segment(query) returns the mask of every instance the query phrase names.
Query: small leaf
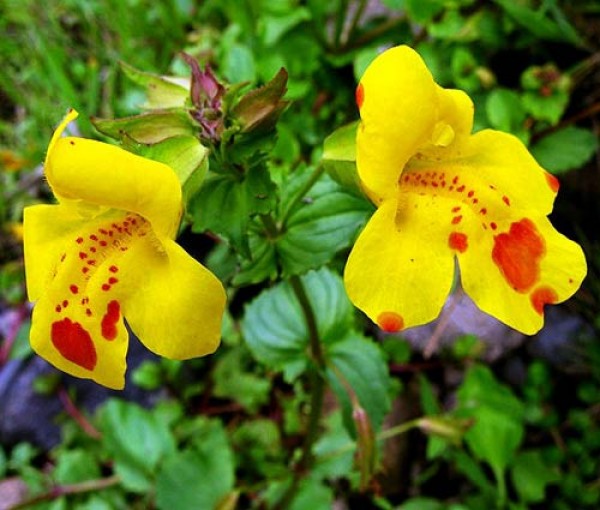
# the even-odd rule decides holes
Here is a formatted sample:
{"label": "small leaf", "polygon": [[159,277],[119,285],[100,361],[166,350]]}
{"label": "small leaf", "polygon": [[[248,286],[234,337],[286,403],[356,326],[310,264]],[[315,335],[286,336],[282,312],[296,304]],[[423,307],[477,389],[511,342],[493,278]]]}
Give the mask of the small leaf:
{"label": "small leaf", "polygon": [[485,106],[486,111],[490,124],[493,128],[512,133],[518,136],[523,140],[523,137],[527,132],[524,127],[526,117],[526,113],[523,108],[519,95],[511,90],[500,88],[496,88],[488,95]]}
{"label": "small leaf", "polygon": [[388,370],[381,351],[376,344],[356,333],[352,332],[342,340],[332,344],[327,349],[326,356],[338,371],[328,370],[327,376],[342,406],[346,428],[353,436],[355,432],[352,417],[352,403],[348,390],[351,389],[360,404],[367,411],[374,431],[379,430],[385,415],[389,410],[390,405],[389,394],[389,377]]}
{"label": "small leaf", "polygon": [[548,135],[543,138],[531,148],[531,152],[541,165],[552,173],[561,173],[582,167],[593,155],[598,148],[598,141],[595,135],[589,130],[573,126],[569,126]]}
{"label": "small leaf", "polygon": [[250,256],[247,233],[251,217],[257,214],[267,214],[274,205],[275,188],[266,170],[260,165],[250,168],[244,175],[239,177],[229,174],[212,174],[204,182],[201,189],[192,200],[190,208],[193,213],[193,231],[198,232],[209,230],[225,237],[245,258]]}
{"label": "small leaf", "polygon": [[421,497],[416,497],[409,500],[403,503],[397,510],[444,510],[444,505],[439,501],[431,498]]}
{"label": "small leaf", "polygon": [[100,421],[102,436],[102,442],[105,449],[114,459],[116,473],[122,477],[123,484],[132,491],[144,492],[150,488],[154,471],[162,458],[174,451],[175,447],[175,441],[166,424],[158,419],[153,413],[133,404],[114,399],[110,399],[100,410]]}
{"label": "small leaf", "polygon": [[196,437],[193,448],[172,454],[161,463],[156,482],[156,505],[159,510],[186,510],[213,509],[232,491],[234,484],[234,467],[233,454],[222,425],[215,420],[204,424]]}
{"label": "small leaf", "polygon": [[560,478],[557,468],[551,466],[543,459],[541,451],[537,450],[522,451],[515,459],[511,473],[513,483],[521,499],[526,502],[537,503],[544,501],[545,497],[545,490],[547,485],[557,482]]}
{"label": "small leaf", "polygon": [[[373,211],[373,205],[363,197],[346,191],[327,176],[323,176],[311,189],[300,203],[296,203],[292,208],[284,227],[284,233],[276,243],[277,251],[284,274],[299,274],[327,263],[342,249],[351,245]],[[294,182],[284,191],[282,207],[285,209],[294,193],[309,177],[308,172],[296,177]]]}
{"label": "small leaf", "polygon": [[266,47],[270,47],[280,40],[283,35],[301,23],[311,18],[311,12],[305,7],[296,7],[276,16],[268,14],[263,14],[259,19],[260,27],[259,31],[262,41]]}
{"label": "small leaf", "polygon": [[81,449],[77,449],[69,451],[64,451],[59,455],[57,464],[53,474],[55,481],[60,484],[71,484],[93,479],[99,478],[101,473],[96,459],[91,453]]}
{"label": "small leaf", "polygon": [[[306,368],[309,335],[303,312],[289,283],[283,282],[264,292],[247,306],[242,324],[242,333],[254,357],[259,361],[273,368],[287,370],[292,380]],[[313,311],[316,315],[317,327],[321,340],[325,343],[332,343],[344,337],[352,325],[353,309],[347,297],[340,277],[326,269],[308,273],[302,277]]]}

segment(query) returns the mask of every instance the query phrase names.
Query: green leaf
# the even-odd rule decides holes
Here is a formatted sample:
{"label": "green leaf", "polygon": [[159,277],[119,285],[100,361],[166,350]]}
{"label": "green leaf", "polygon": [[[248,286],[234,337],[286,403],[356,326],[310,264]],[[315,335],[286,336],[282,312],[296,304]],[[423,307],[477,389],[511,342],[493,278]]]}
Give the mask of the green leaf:
{"label": "green leaf", "polygon": [[465,435],[465,440],[476,457],[488,463],[492,468],[498,480],[511,461],[524,436],[524,405],[512,393],[510,389],[496,380],[489,368],[474,364],[467,373],[462,385],[457,393],[459,404],[457,411],[458,416],[474,418],[475,422]]}
{"label": "green leaf", "polygon": [[[213,372],[214,382],[215,382],[213,391],[215,396],[221,398],[229,398],[239,403],[252,414],[256,413],[260,406],[268,402],[271,383],[269,379],[251,372],[246,369],[247,361],[244,357],[244,351],[240,348],[229,350],[219,359]],[[235,378],[230,375],[235,373]]]}
{"label": "green leaf", "polygon": [[[301,201],[292,205],[284,229],[284,234],[277,240],[276,247],[284,275],[303,273],[309,269],[321,266],[331,261],[337,252],[351,245],[373,211],[373,206],[364,197],[348,192],[325,175],[314,185]],[[295,177],[293,182],[283,190],[282,208],[286,210],[295,194],[310,177],[308,171]]]}
{"label": "green leaf", "polygon": [[501,6],[510,17],[517,23],[537,37],[541,39],[566,42],[578,46],[582,46],[583,42],[576,30],[567,21],[558,8],[554,9],[554,20],[547,16],[543,9],[533,10],[526,5],[512,0],[494,0],[495,3]]}
{"label": "green leaf", "polygon": [[161,463],[156,482],[156,505],[159,510],[183,510],[214,509],[220,501],[234,488],[234,458],[225,432],[222,425],[217,421],[205,422],[195,438],[193,448],[172,454]]}
{"label": "green leaf", "polygon": [[228,81],[233,84],[244,82],[252,82],[256,81],[256,66],[253,53],[248,47],[242,44],[234,43],[225,54],[223,58],[223,74]]}
{"label": "green leaf", "polygon": [[279,41],[282,36],[293,28],[301,23],[310,19],[311,17],[310,11],[304,7],[295,7],[290,10],[282,13],[276,16],[268,14],[262,15],[259,19],[259,33],[264,45],[268,47],[272,46]]}
{"label": "green leaf", "polygon": [[296,495],[289,506],[289,510],[309,510],[334,508],[334,498],[333,491],[330,487],[326,486],[319,480],[314,478],[309,477],[302,480],[299,485]]}
{"label": "green leaf", "polygon": [[513,483],[521,499],[526,502],[538,503],[544,501],[545,497],[545,490],[547,485],[557,482],[560,478],[557,467],[549,465],[542,456],[541,450],[527,450],[519,453],[514,462],[511,472]]}
{"label": "green leaf", "polygon": [[99,478],[101,474],[97,459],[91,453],[81,449],[61,452],[58,458],[57,464],[53,474],[55,481],[60,484],[71,484]]}
{"label": "green leaf", "polygon": [[431,498],[421,497],[415,497],[417,498],[412,498],[399,506],[397,510],[444,510],[444,505],[439,501]]}
{"label": "green leaf", "polygon": [[356,166],[356,131],[360,122],[357,121],[340,128],[335,131],[325,139],[323,148],[322,163],[325,169],[332,178],[341,185],[353,190],[360,191],[360,180]]}
{"label": "green leaf", "polygon": [[531,152],[541,165],[552,173],[562,173],[572,169],[580,168],[590,159],[598,148],[598,141],[595,135],[590,130],[573,126],[569,126],[548,135],[543,138],[531,148]]}
{"label": "green leaf", "polygon": [[123,485],[132,491],[141,492],[147,491],[151,486],[155,470],[160,460],[175,450],[175,441],[166,423],[158,419],[155,414],[134,404],[115,399],[111,399],[101,408],[99,420],[102,434],[102,443],[104,448],[114,459],[116,473],[121,476]]}
{"label": "green leaf", "polygon": [[568,91],[554,90],[551,95],[547,96],[542,95],[539,91],[525,91],[522,96],[522,104],[527,112],[529,113],[537,120],[547,121],[552,125],[556,125],[562,116],[569,102],[569,96]]}
{"label": "green leaf", "polygon": [[519,95],[511,90],[500,88],[496,88],[488,95],[485,106],[487,116],[491,126],[496,129],[509,132],[518,136],[523,140],[527,132],[525,125],[526,114],[521,103],[521,99]]}
{"label": "green leaf", "polygon": [[198,232],[209,230],[225,237],[245,258],[250,256],[247,233],[250,220],[253,215],[268,213],[274,205],[275,197],[275,187],[264,167],[258,165],[252,167],[243,175],[238,178],[230,174],[211,174],[204,182],[201,189],[192,200],[190,207],[193,217],[193,231]]}
{"label": "green leaf", "polygon": [[428,23],[438,14],[444,10],[444,0],[405,0],[405,6],[412,21],[419,23]]}
{"label": "green leaf", "polygon": [[353,408],[348,389],[352,390],[367,413],[374,431],[379,430],[385,416],[389,410],[390,406],[389,392],[390,384],[387,366],[380,348],[373,342],[356,333],[352,332],[346,338],[332,344],[327,349],[326,356],[337,370],[328,370],[327,375],[337,396],[341,403],[347,430],[353,435],[354,429],[352,417]]}
{"label": "green leaf", "polygon": [[[247,306],[242,324],[242,334],[255,359],[271,367],[286,370],[288,381],[293,379],[306,369],[307,358],[306,353],[309,341],[309,334],[303,313],[290,284],[283,282],[264,292]],[[340,276],[326,269],[310,272],[301,278],[316,317],[318,334],[324,343],[332,343],[344,337],[352,325],[353,315],[353,308],[347,297]]]}

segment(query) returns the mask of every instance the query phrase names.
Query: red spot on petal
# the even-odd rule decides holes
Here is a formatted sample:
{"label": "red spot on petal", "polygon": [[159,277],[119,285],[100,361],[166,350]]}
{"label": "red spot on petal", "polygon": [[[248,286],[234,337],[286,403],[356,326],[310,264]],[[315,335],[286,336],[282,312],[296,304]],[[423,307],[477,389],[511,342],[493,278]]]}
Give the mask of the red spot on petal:
{"label": "red spot on petal", "polygon": [[88,307],[85,312],[88,317],[92,316],[92,312]]}
{"label": "red spot on petal", "polygon": [[471,198],[474,196],[474,191],[472,190],[470,190],[467,195],[470,199]]}
{"label": "red spot on petal", "polygon": [[477,204],[479,202],[477,198],[473,198],[472,201],[473,204]]}
{"label": "red spot on petal", "polygon": [[94,253],[97,251],[96,247],[93,247],[93,245],[90,249],[91,252]]}
{"label": "red spot on petal", "polygon": [[101,288],[104,291],[109,291],[111,287],[109,284],[103,284]]}
{"label": "red spot on petal", "polygon": [[78,237],[76,240],[76,243],[79,244],[83,243],[84,239],[82,237]]}
{"label": "red spot on petal", "polygon": [[510,206],[510,200],[507,196],[503,196],[502,199],[504,203],[508,206]]}
{"label": "red spot on petal", "polygon": [[364,101],[364,86],[360,83],[359,83],[356,89],[355,94],[356,103],[359,109],[361,109]]}
{"label": "red spot on petal", "polygon": [[55,311],[58,313],[60,313],[62,309],[61,305],[57,305],[55,308]]}
{"label": "red spot on petal", "polygon": [[460,223],[462,219],[462,215],[461,215],[454,217],[451,222],[452,224],[456,224]]}
{"label": "red spot on petal", "polygon": [[465,185],[462,185],[455,190],[458,192],[463,192],[465,189]]}
{"label": "red spot on petal", "polygon": [[114,340],[116,337],[118,332],[117,329],[117,324],[120,318],[120,306],[118,301],[113,300],[108,303],[106,312],[102,319],[101,324],[102,336],[107,340]]}
{"label": "red spot on petal", "polygon": [[97,361],[97,356],[95,348],[90,335],[78,322],[73,322],[68,318],[53,323],[51,327],[51,339],[52,343],[62,356],[69,361],[83,368],[91,371],[95,368]]}
{"label": "red spot on petal", "polygon": [[447,183],[446,182],[445,180],[442,180],[441,185],[444,189],[445,188]]}
{"label": "red spot on petal", "polygon": [[554,193],[558,192],[560,187],[560,183],[557,177],[547,172],[546,172],[545,176],[548,184],[550,188]]}
{"label": "red spot on petal", "polygon": [[479,212],[481,212],[479,213],[483,215],[487,214],[487,209],[485,208],[481,208]]}
{"label": "red spot on petal", "polygon": [[63,300],[62,305],[63,308],[66,308],[68,306],[69,302],[67,300]]}
{"label": "red spot on petal", "polygon": [[107,242],[103,240],[99,242],[100,246],[104,247],[107,246]]}
{"label": "red spot on petal", "polygon": [[104,229],[99,229],[99,232],[104,235],[107,235],[108,233],[108,231]]}
{"label": "red spot on petal", "polygon": [[87,253],[83,252],[79,252],[79,258],[82,260],[87,258],[88,257]]}
{"label": "red spot on petal", "polygon": [[497,228],[497,224],[494,222],[490,222],[490,226],[492,230],[496,230]]}
{"label": "red spot on petal", "polygon": [[452,182],[455,186],[457,184],[459,179],[458,176],[455,176],[452,181]]}
{"label": "red spot on petal", "polygon": [[119,272],[118,271],[118,267],[114,265],[113,265],[109,267],[109,271],[113,273]]}
{"label": "red spot on petal", "polygon": [[110,277],[108,281],[109,284],[112,285],[118,283],[118,279],[114,277]]}
{"label": "red spot on petal", "polygon": [[98,239],[99,238],[95,235],[90,235],[90,240],[97,241]]}
{"label": "red spot on petal", "polygon": [[452,232],[449,236],[448,240],[448,244],[450,248],[459,252],[464,253],[468,248],[468,238],[466,234],[457,232]]}
{"label": "red spot on petal", "polygon": [[83,268],[82,266],[82,271],[84,274],[88,272],[89,271],[89,267],[85,266]]}
{"label": "red spot on petal", "polygon": [[79,290],[77,286],[75,285],[70,285],[69,289],[73,294],[77,294]]}
{"label": "red spot on petal", "polygon": [[540,261],[546,251],[544,240],[539,233],[535,225],[530,219],[525,218],[511,224],[509,232],[500,234],[494,237],[494,246],[492,252],[492,258],[506,280],[518,292],[525,293],[540,279]]}
{"label": "red spot on petal", "polygon": [[530,296],[532,306],[538,314],[543,315],[544,307],[547,304],[552,304],[558,302],[558,296],[554,289],[546,286],[538,287]]}
{"label": "red spot on petal", "polygon": [[91,259],[87,261],[87,264],[91,266],[95,266],[96,262],[96,260],[95,259]]}
{"label": "red spot on petal", "polygon": [[66,254],[62,254],[60,261],[60,262],[64,262],[64,261],[66,258]]}
{"label": "red spot on petal", "polygon": [[403,329],[404,325],[404,321],[401,315],[394,312],[388,312],[382,312],[377,318],[377,323],[380,328],[384,331],[388,333],[392,333],[397,332]]}
{"label": "red spot on petal", "polygon": [[461,207],[460,206],[456,206],[451,209],[451,212],[455,213],[461,210]]}

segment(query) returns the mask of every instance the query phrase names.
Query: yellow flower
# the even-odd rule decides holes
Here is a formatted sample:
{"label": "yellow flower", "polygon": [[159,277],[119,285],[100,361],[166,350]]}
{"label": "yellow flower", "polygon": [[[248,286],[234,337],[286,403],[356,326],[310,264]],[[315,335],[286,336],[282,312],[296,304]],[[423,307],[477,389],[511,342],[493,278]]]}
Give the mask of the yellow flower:
{"label": "yellow flower", "polygon": [[487,129],[472,135],[473,103],[463,91],[444,89],[436,84],[419,55],[409,47],[401,46],[385,51],[371,63],[357,87],[356,96],[361,118],[357,134],[357,167],[362,186],[378,208],[359,237],[349,257],[344,276],[349,298],[385,331],[395,331],[429,322],[437,317],[451,288],[457,258],[463,288],[483,311],[525,334],[533,334],[543,326],[544,304],[563,302],[577,290],[586,274],[586,262],[581,248],[555,230],[548,219],[559,184],[557,179],[539,166],[521,142],[512,135]]}
{"label": "yellow flower", "polygon": [[61,370],[76,376],[91,379],[108,387],[118,389],[124,386],[128,333],[124,323],[124,317],[133,331],[150,350],[171,359],[185,359],[213,352],[219,344],[221,319],[225,304],[225,292],[219,280],[174,242],[182,209],[181,187],[171,167],[138,156],[114,146],[92,140],[60,136],[67,124],[78,116],[72,109],[54,133],[48,149],[45,165],[45,174],[59,205],[35,205],[24,210],[24,246],[27,289],[30,300],[37,300],[33,312],[30,338],[33,349]]}

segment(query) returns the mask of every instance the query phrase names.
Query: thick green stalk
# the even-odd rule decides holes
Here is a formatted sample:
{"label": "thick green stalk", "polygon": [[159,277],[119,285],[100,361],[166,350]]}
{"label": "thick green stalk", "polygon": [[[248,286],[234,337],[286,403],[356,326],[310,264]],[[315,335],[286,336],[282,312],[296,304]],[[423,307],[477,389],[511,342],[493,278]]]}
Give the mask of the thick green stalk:
{"label": "thick green stalk", "polygon": [[309,300],[300,276],[294,275],[290,277],[290,283],[304,315],[307,327],[309,339],[310,353],[313,362],[309,367],[308,372],[311,396],[309,420],[300,458],[294,467],[293,478],[291,483],[278,502],[273,506],[273,510],[282,510],[288,508],[296,493],[301,480],[314,464],[314,457],[312,451],[313,445],[318,437],[320,420],[322,412],[323,399],[325,390],[325,382],[322,374],[325,369],[325,360],[318,331],[315,313]]}

